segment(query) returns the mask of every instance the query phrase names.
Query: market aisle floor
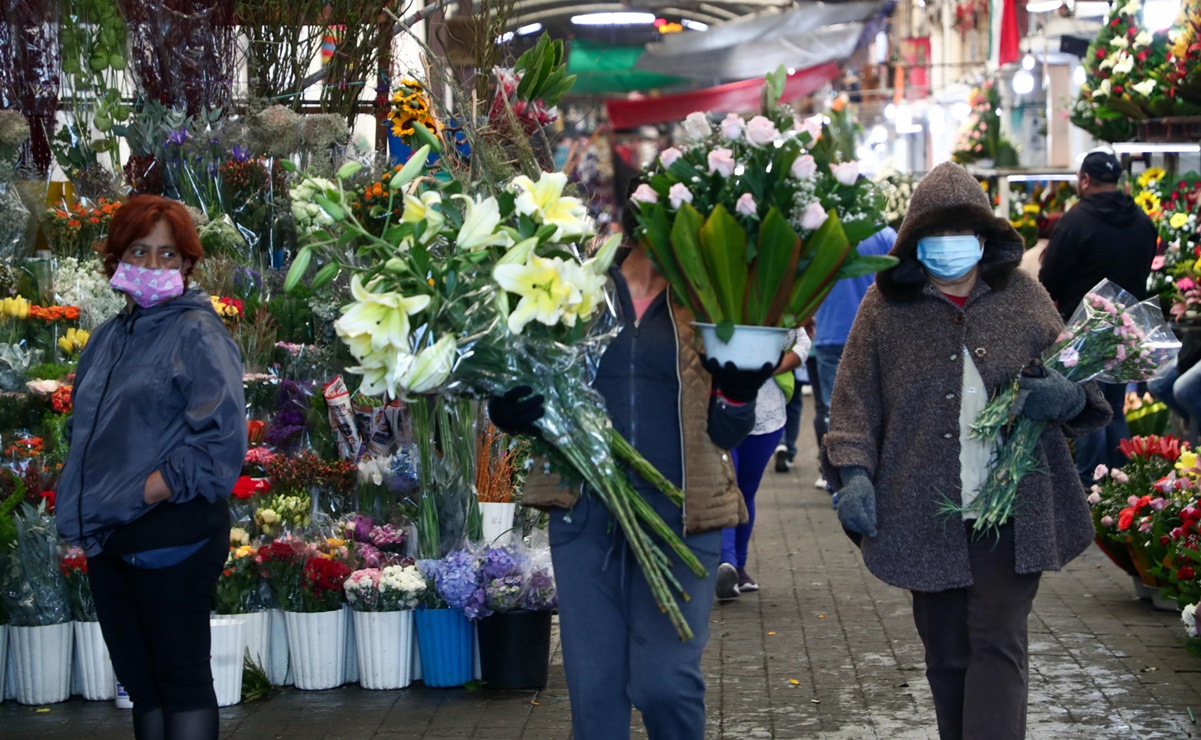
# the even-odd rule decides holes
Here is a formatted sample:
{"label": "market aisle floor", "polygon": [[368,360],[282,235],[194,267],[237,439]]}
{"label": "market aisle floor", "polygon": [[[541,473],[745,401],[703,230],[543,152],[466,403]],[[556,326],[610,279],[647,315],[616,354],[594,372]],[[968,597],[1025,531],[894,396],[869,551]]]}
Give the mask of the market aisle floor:
{"label": "market aisle floor", "polygon": [[[713,608],[713,636],[704,660],[709,688],[710,738],[936,739],[933,711],[907,595],[872,578],[839,528],[827,494],[813,488],[816,470],[811,451],[796,471],[788,474],[765,473],[750,566],[763,590]],[[1134,599],[1130,581],[1093,548],[1064,572],[1045,577],[1030,624],[1031,668],[1030,737],[1054,739],[1183,738],[1200,736],[1187,711],[1201,716],[1201,660],[1183,650],[1179,618]],[[349,740],[399,738],[557,739],[570,737],[569,699],[557,651],[548,688],[540,692],[501,692],[413,688],[402,692],[374,692],[348,688],[324,692],[287,691],[267,701],[223,710],[223,739]],[[103,740],[131,737],[128,716],[105,703],[93,704],[75,700],[41,712],[9,702],[0,705],[0,735],[15,740],[47,738]],[[636,719],[634,737],[646,737]]]}

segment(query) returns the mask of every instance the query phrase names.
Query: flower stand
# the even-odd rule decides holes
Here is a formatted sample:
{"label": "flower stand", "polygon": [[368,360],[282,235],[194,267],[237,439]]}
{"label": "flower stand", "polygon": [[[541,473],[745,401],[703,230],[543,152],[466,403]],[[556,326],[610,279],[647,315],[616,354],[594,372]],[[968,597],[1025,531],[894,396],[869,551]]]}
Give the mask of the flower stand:
{"label": "flower stand", "polygon": [[289,659],[296,688],[306,690],[321,690],[334,688],[342,684],[345,672],[345,657],[347,622],[345,612],[340,608],[332,611],[313,613],[284,612],[287,627]]}
{"label": "flower stand", "polygon": [[473,679],[474,630],[470,621],[458,610],[420,608],[415,615],[415,625],[421,653],[423,681],[428,687],[454,687],[463,685]]}
{"label": "flower stand", "polygon": [[494,614],[478,622],[482,678],[489,689],[535,689],[545,687],[548,678],[551,632],[551,612],[519,610]]}
{"label": "flower stand", "polygon": [[270,627],[269,648],[269,655],[266,667],[269,681],[273,686],[289,686],[294,684],[290,665],[288,635],[284,613],[281,609],[276,608],[268,610]]}
{"label": "flower stand", "polygon": [[343,604],[342,609],[346,626],[346,645],[344,651],[343,684],[356,683],[360,681],[355,624],[352,616],[353,612],[348,605]]}
{"label": "flower stand", "polygon": [[29,705],[40,705],[61,702],[69,698],[74,630],[71,621],[62,624],[32,627],[20,627],[10,626],[9,630],[13,660],[16,697],[19,703]]}
{"label": "flower stand", "polygon": [[271,653],[271,614],[265,611],[237,614],[237,618],[243,621],[244,648],[251,662],[257,665],[269,674],[269,668]]}
{"label": "flower stand", "polygon": [[114,700],[116,693],[116,680],[109,653],[98,622],[75,621],[74,626],[75,656],[75,670],[80,686],[80,693],[87,701]]}
{"label": "flower stand", "polygon": [[478,502],[482,523],[482,535],[484,544],[492,544],[502,542],[504,537],[510,534],[513,527],[514,519],[517,503]]}
{"label": "flower stand", "polygon": [[241,701],[245,641],[244,636],[244,622],[238,617],[214,617],[210,619],[211,637],[210,663],[218,705],[222,707],[235,705]]}
{"label": "flower stand", "polygon": [[413,636],[413,610],[385,612],[352,612],[357,646],[357,659],[360,685],[365,689],[380,690],[405,688],[411,684],[411,647]]}

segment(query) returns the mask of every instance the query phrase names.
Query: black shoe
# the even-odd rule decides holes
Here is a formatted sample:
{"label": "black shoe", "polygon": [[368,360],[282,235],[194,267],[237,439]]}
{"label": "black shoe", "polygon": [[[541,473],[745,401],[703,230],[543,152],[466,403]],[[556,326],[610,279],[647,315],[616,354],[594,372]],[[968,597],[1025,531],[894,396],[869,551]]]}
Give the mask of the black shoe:
{"label": "black shoe", "polygon": [[727,563],[723,563],[719,566],[716,590],[716,596],[718,601],[729,601],[735,599],[741,594],[738,586],[739,574],[733,565]]}
{"label": "black shoe", "polygon": [[775,456],[775,471],[778,473],[786,473],[790,471],[793,464],[787,453],[787,449],[782,445],[776,449]]}

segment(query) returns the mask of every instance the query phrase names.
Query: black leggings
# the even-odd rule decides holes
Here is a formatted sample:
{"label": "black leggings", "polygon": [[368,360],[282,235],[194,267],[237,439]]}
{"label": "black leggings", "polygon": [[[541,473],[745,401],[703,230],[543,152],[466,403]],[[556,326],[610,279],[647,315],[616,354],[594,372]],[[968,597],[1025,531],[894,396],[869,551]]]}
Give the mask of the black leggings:
{"label": "black leggings", "polygon": [[88,559],[89,578],[99,620],[118,680],[123,684],[133,702],[135,734],[140,739],[217,737],[217,705],[210,665],[210,619],[216,582],[228,555],[228,524],[223,524],[200,550],[174,566],[157,569],[139,569],[110,554],[103,553]]}

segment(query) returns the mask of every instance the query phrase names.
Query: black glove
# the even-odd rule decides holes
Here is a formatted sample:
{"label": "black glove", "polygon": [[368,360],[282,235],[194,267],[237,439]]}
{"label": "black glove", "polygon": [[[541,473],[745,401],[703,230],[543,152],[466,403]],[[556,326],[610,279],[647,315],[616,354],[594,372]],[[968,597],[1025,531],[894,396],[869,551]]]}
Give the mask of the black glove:
{"label": "black glove", "polygon": [[845,529],[869,537],[875,537],[877,533],[876,500],[874,487],[865,469],[861,467],[845,467],[840,469],[842,485],[838,492],[837,514],[840,522]]}
{"label": "black glove", "polygon": [[1033,363],[1024,369],[1019,379],[1019,392],[1011,410],[1012,417],[1022,414],[1033,420],[1066,423],[1080,414],[1086,403],[1086,393],[1083,387],[1069,380],[1053,369]]}
{"label": "black glove", "polygon": [[727,362],[723,365],[716,360],[702,355],[702,365],[711,375],[721,395],[727,399],[736,403],[746,403],[755,400],[761,387],[774,376],[775,370],[779,363],[767,363],[757,370],[745,370],[737,368],[732,362]]}
{"label": "black glove", "polygon": [[535,437],[540,435],[540,431],[534,423],[545,415],[544,399],[543,395],[534,395],[527,398],[522,398],[532,393],[532,387],[522,385],[509,390],[501,396],[492,396],[488,402],[488,414],[493,424],[504,433],[513,436],[521,435]]}

